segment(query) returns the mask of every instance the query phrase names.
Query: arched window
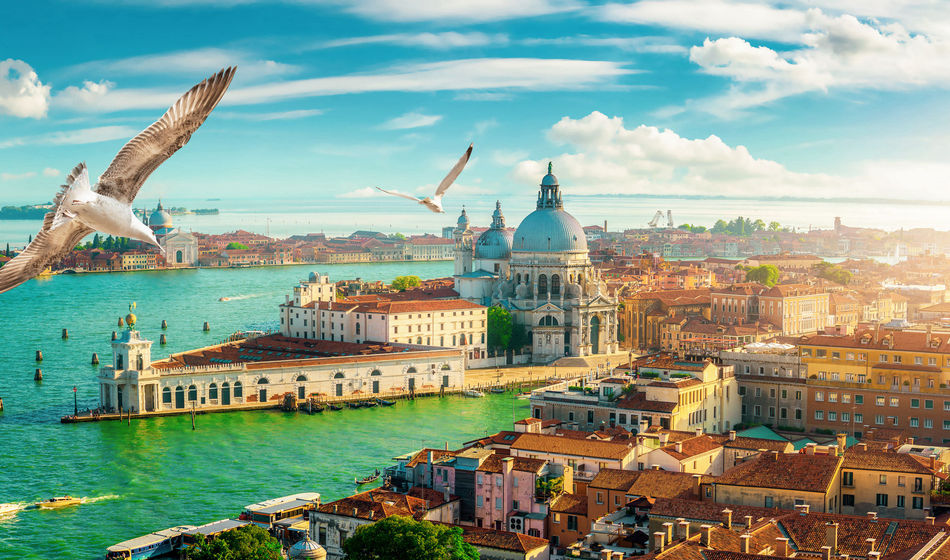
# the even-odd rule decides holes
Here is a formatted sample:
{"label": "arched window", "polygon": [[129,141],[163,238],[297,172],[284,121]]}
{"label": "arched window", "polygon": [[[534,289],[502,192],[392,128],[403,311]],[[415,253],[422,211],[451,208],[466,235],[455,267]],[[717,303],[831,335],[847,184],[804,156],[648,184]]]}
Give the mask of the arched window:
{"label": "arched window", "polygon": [[372,371],[370,375],[373,376],[381,376],[382,374],[380,370],[376,369]]}
{"label": "arched window", "polygon": [[422,345],[422,339],[421,337],[417,337],[417,342],[416,342],[418,345]]}
{"label": "arched window", "polygon": [[179,264],[183,263],[183,253],[180,249],[176,253],[176,263],[180,263]]}
{"label": "arched window", "polygon": [[299,375],[296,379],[297,382],[305,382],[307,381],[307,377],[304,375]]}
{"label": "arched window", "polygon": [[539,274],[538,279],[538,286],[537,291],[538,295],[542,295],[547,294],[548,290],[547,283],[547,276],[544,274]]}
{"label": "arched window", "polygon": [[552,316],[548,315],[543,317],[539,320],[538,326],[557,326],[559,323],[557,319]]}
{"label": "arched window", "polygon": [[208,397],[210,399],[217,399],[218,397],[218,388],[216,384],[214,383],[209,384]]}
{"label": "arched window", "polygon": [[466,344],[466,336],[465,334],[461,334],[460,337],[460,344],[461,346],[465,346]]}
{"label": "arched window", "polygon": [[447,363],[443,363],[441,369],[444,370],[450,370],[451,368],[451,366]]}
{"label": "arched window", "polygon": [[234,396],[237,398],[241,398],[243,397],[243,393],[242,384],[240,381],[236,381],[234,385]]}
{"label": "arched window", "polygon": [[190,385],[188,389],[188,400],[191,401],[197,401],[198,396],[197,389],[195,385]]}
{"label": "arched window", "polygon": [[406,373],[408,374],[417,373],[417,369],[413,366],[408,368]]}
{"label": "arched window", "polygon": [[337,372],[334,376],[335,379],[340,379],[344,378],[344,376],[343,372]]}
{"label": "arched window", "polygon": [[261,385],[264,384],[268,384],[269,382],[267,378],[261,377],[257,382],[257,384]]}
{"label": "arched window", "polygon": [[516,274],[517,284],[521,284],[521,274],[519,273]]}
{"label": "arched window", "polygon": [[171,391],[169,387],[164,387],[162,391],[162,400],[163,404],[172,404],[172,396]]}
{"label": "arched window", "polygon": [[140,353],[137,357],[136,361],[137,365],[137,370],[141,371],[142,370],[144,369],[144,361],[143,357]]}
{"label": "arched window", "polygon": [[551,295],[560,295],[560,279],[559,275],[555,274],[551,276]]}

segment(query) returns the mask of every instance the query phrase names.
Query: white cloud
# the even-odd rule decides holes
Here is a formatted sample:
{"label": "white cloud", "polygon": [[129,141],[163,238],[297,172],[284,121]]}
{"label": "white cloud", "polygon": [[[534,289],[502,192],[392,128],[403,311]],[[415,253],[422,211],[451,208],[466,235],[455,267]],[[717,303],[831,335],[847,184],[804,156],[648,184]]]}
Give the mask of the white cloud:
{"label": "white cloud", "polygon": [[304,109],[300,110],[293,110],[277,112],[255,113],[245,113],[221,111],[215,113],[220,118],[241,120],[256,121],[290,120],[306,118],[323,114],[323,111],[318,109]]}
{"label": "white cloud", "polygon": [[56,132],[36,136],[15,138],[0,142],[0,149],[28,145],[81,145],[125,138],[130,139],[139,132],[139,129],[126,126],[102,126],[96,127]]}
{"label": "white cloud", "polygon": [[332,40],[317,45],[318,48],[329,48],[375,44],[394,44],[406,46],[415,46],[438,49],[444,49],[480,46],[503,46],[508,44],[509,40],[508,36],[504,34],[488,34],[480,32],[469,32],[463,33],[450,31],[435,33],[428,32],[420,33],[401,33],[348,38]]}
{"label": "white cloud", "polygon": [[605,47],[640,53],[659,54],[685,54],[689,51],[685,46],[675,43],[669,37],[647,36],[625,37],[596,37],[584,35],[549,38],[535,38],[521,39],[519,43],[530,46],[544,45]]}
{"label": "white cloud", "polygon": [[362,187],[364,188],[357,189],[343,193],[337,195],[337,198],[368,198],[373,197],[381,193],[373,187]]}
{"label": "white cloud", "polygon": [[950,41],[909,33],[898,24],[865,23],[850,15],[828,16],[815,8],[808,11],[809,31],[801,36],[802,47],[784,53],[764,46],[755,46],[741,38],[706,39],[701,46],[693,46],[689,58],[706,73],[730,79],[734,85],[727,94],[690,103],[693,107],[726,117],[733,116],[745,109],[806,92],[826,92],[834,88],[849,89],[893,90],[927,86],[950,87]]}
{"label": "white cloud", "polygon": [[7,181],[12,181],[35,177],[36,176],[36,172],[25,172],[17,174],[13,173],[4,172],[0,174],[0,180]]}
{"label": "white cloud", "polygon": [[389,120],[382,124],[380,128],[386,130],[399,130],[410,129],[433,126],[442,119],[442,115],[428,115],[416,112],[409,112]]}
{"label": "white cloud", "polygon": [[[231,89],[222,101],[222,105],[243,105],[317,96],[393,91],[416,92],[515,89],[542,91],[578,90],[607,85],[619,77],[637,72],[619,62],[588,60],[520,58],[474,58],[443,61],[394,67],[382,72],[283,81]],[[174,102],[185,89],[117,89],[109,82],[85,82],[82,88],[70,86],[53,98],[53,105],[84,112],[109,112],[133,109],[164,108]]]}
{"label": "white cloud", "polygon": [[76,65],[66,70],[66,74],[84,74],[97,73],[101,75],[150,75],[163,74],[180,75],[185,74],[210,75],[227,66],[237,65],[240,69],[237,75],[242,80],[254,79],[266,76],[285,75],[300,71],[298,66],[262,59],[244,51],[210,47],[166,53],[152,54],[119,59],[92,61]]}
{"label": "white cloud", "polygon": [[[493,192],[485,188],[469,184],[461,183],[456,182],[452,184],[445,196],[470,196],[486,194]],[[414,189],[414,193],[421,198],[425,196],[432,196],[438,184],[433,183],[420,186]]]}
{"label": "white cloud", "polygon": [[339,2],[347,12],[376,20],[405,22],[414,21],[433,21],[446,20],[476,22],[495,21],[544,15],[575,10],[583,6],[575,0],[411,0],[348,0]]}
{"label": "white cloud", "polygon": [[495,118],[491,118],[476,122],[474,126],[474,130],[471,136],[481,136],[487,131],[491,129],[495,128],[499,126],[499,122]]}
{"label": "white cloud", "polygon": [[609,3],[597,10],[598,17],[604,21],[647,25],[694,30],[719,35],[736,35],[747,37],[796,41],[806,24],[805,14],[800,10],[777,8],[763,3],[729,0],[642,0],[626,4]]}
{"label": "white cloud", "polygon": [[529,156],[528,152],[521,150],[494,150],[491,154],[491,158],[494,163],[504,166],[512,166],[519,161],[525,159]]}
{"label": "white cloud", "polygon": [[56,177],[60,175],[60,171],[54,168],[50,168],[48,167],[43,169],[42,174],[45,177]]}
{"label": "white cloud", "polygon": [[468,92],[464,93],[460,93],[454,96],[454,100],[463,101],[505,101],[513,99],[513,95],[509,93],[493,92]]}
{"label": "white cloud", "polygon": [[0,61],[0,113],[23,118],[42,118],[46,116],[49,105],[50,93],[50,86],[42,84],[37,74],[30,65],[20,60],[8,59]]}

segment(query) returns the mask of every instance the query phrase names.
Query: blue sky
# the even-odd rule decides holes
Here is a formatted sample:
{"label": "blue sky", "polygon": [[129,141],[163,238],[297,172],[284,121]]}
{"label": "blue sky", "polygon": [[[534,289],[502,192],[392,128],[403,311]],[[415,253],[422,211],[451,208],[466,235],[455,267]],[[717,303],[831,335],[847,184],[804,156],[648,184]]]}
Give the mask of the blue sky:
{"label": "blue sky", "polygon": [[238,73],[227,96],[187,146],[154,173],[140,194],[140,201],[191,201],[205,198],[278,199],[365,198],[367,205],[403,204],[372,192],[373,185],[419,194],[431,190],[470,142],[475,142],[474,158],[447,198],[446,206],[519,194],[530,202],[546,161],[553,158],[560,181],[573,194],[697,194],[735,196],[878,197],[950,200],[946,158],[950,112],[950,10],[928,1],[829,0],[769,2],[706,0],[587,2],[580,0],[419,0],[314,0],[280,1],[128,0],[120,2],[74,1],[5,3],[0,24],[0,204],[48,201],[71,166],[85,160],[95,177],[127,140],[158,117],[177,96],[224,65],[238,64]]}

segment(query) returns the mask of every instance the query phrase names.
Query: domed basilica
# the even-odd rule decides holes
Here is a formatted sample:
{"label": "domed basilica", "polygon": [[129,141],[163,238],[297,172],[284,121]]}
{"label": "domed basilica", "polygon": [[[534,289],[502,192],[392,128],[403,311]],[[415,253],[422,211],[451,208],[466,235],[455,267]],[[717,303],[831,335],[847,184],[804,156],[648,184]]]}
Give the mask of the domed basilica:
{"label": "domed basilica", "polygon": [[499,305],[511,310],[514,321],[525,326],[531,335],[533,362],[545,362],[564,356],[584,356],[617,352],[617,301],[609,296],[599,275],[591,264],[584,230],[577,220],[564,210],[558,181],[549,164],[548,173],[542,178],[536,209],[523,220],[513,235],[506,229],[500,203],[496,203],[491,226],[474,241],[467,213],[463,210],[454,233],[455,245],[455,288],[463,298],[485,305]]}

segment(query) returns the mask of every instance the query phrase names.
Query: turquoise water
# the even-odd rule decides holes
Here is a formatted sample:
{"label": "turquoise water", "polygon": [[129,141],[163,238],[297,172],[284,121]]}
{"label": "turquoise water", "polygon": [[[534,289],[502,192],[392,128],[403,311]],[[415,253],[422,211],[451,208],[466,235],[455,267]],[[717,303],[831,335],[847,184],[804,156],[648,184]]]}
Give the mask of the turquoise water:
{"label": "turquoise water", "polygon": [[[331,500],[353,492],[352,478],[388,465],[391,457],[424,446],[457,446],[464,441],[510,426],[513,418],[526,416],[525,403],[504,395],[475,399],[449,398],[399,402],[395,407],[353,410],[311,416],[277,412],[230,413],[198,416],[195,432],[187,416],[116,422],[61,425],[58,417],[73,411],[72,387],[77,385],[80,407],[96,405],[95,367],[88,364],[93,351],[105,359],[117,317],[126,313],[129,300],[137,302],[138,327],[146,337],[157,341],[163,318],[169,322],[167,347],[153,346],[153,358],[218,341],[234,331],[275,321],[277,306],[295,283],[315,269],[337,278],[390,279],[406,272],[434,278],[451,274],[452,262],[283,267],[62,276],[30,282],[0,296],[0,393],[6,410],[0,416],[0,503],[29,503],[58,494],[91,497],[91,503],[59,511],[26,510],[0,522],[0,558],[98,558],[115,542],[178,524],[199,524],[238,514],[243,506],[267,498],[304,491],[316,491]],[[39,385],[32,380],[35,367],[42,367],[45,380]],[[42,349],[45,360],[38,366],[34,361],[35,350]],[[61,328],[69,328],[70,340],[60,340]],[[211,333],[200,331],[204,320],[211,322]],[[219,303],[222,296],[238,298]]]}

